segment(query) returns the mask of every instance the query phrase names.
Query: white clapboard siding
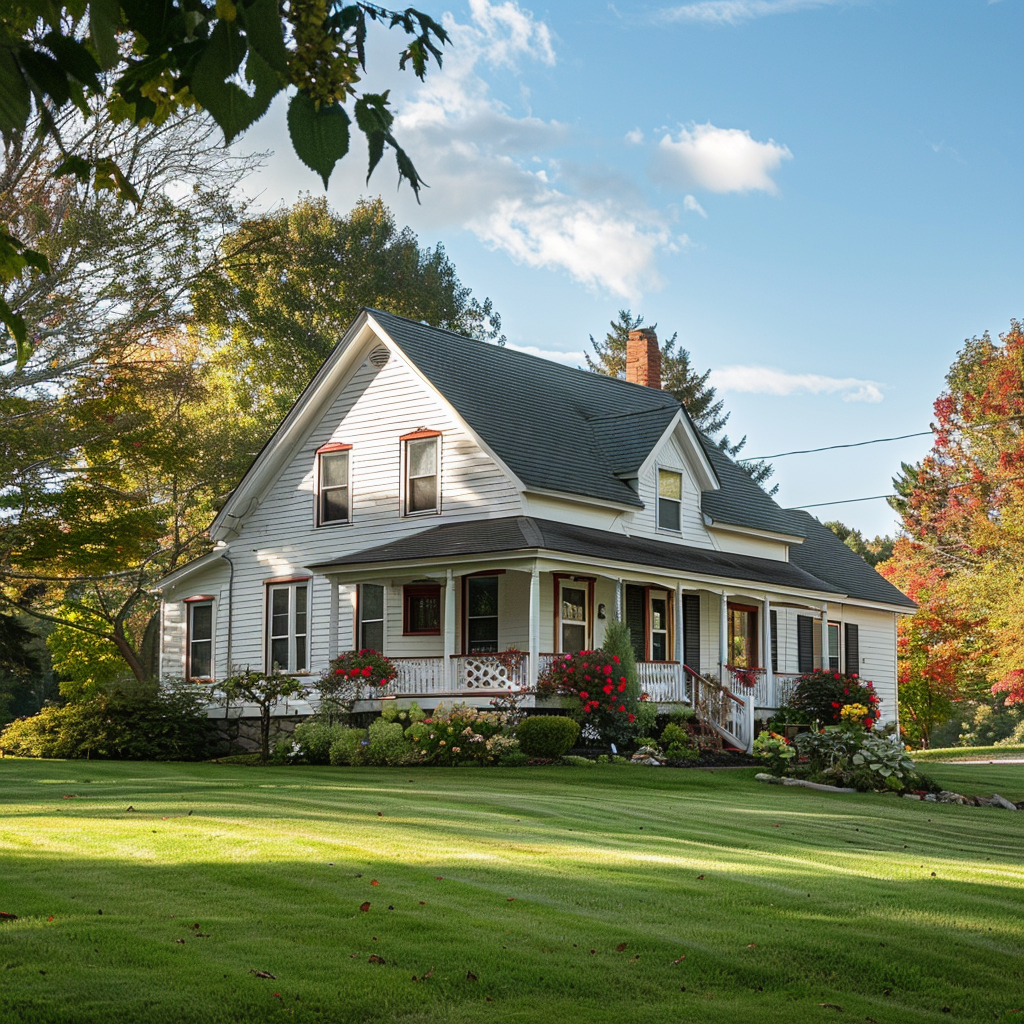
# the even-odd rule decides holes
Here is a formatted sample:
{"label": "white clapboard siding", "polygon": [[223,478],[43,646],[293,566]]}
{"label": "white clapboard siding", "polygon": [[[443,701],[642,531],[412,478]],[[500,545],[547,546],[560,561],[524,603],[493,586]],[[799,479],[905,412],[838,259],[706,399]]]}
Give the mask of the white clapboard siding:
{"label": "white clapboard siding", "polygon": [[897,714],[896,681],[897,677],[896,654],[896,614],[846,605],[844,609],[844,621],[857,623],[859,627],[859,653],[861,662],[858,673],[863,680],[872,682],[881,701],[882,722],[894,721]]}
{"label": "white clapboard siding", "polygon": [[[655,462],[640,477],[638,483],[638,494],[645,508],[624,515],[624,527],[630,535],[649,537],[661,541],[679,543],[692,547],[711,548],[716,546],[703,522],[700,506],[700,493],[688,461],[674,435],[664,442],[656,457]],[[669,469],[681,473],[683,478],[683,492],[681,512],[681,531],[678,533],[657,529],[657,492],[658,468]]]}

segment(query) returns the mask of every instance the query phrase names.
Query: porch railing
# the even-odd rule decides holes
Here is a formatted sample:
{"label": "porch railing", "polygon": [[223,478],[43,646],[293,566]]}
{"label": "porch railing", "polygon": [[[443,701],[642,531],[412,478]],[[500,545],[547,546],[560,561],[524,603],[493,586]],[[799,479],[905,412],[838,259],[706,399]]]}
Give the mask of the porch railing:
{"label": "porch railing", "polygon": [[749,749],[751,734],[748,701],[752,698],[738,696],[727,687],[705,677],[684,665],[683,669],[692,686],[692,705],[699,716],[733,746],[743,750]]}
{"label": "porch railing", "polygon": [[412,658],[391,658],[398,671],[398,675],[389,688],[391,694],[400,696],[409,695],[432,695],[446,692],[446,684],[444,676],[444,659],[440,657],[416,657]]}
{"label": "porch railing", "polygon": [[455,667],[456,686],[461,690],[514,690],[526,688],[529,684],[529,655],[472,654],[451,656]]}
{"label": "porch railing", "polygon": [[671,703],[686,702],[690,700],[690,694],[679,662],[636,662],[638,679],[642,691],[648,694],[649,699],[657,703]]}

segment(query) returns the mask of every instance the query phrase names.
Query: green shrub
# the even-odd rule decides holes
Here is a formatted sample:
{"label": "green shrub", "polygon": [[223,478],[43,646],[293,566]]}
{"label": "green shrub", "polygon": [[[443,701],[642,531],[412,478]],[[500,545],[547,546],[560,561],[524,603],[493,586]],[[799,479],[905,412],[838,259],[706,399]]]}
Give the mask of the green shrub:
{"label": "green shrub", "polygon": [[359,748],[353,763],[374,766],[396,766],[409,763],[412,759],[412,742],[406,738],[405,731],[401,723],[378,718],[370,726],[367,734],[368,744]]}
{"label": "green shrub", "polygon": [[[345,726],[338,724],[329,724],[323,720],[312,719],[297,726],[294,732],[294,742],[299,745],[301,759],[311,764],[326,765],[330,763],[330,751],[332,746],[347,730]],[[362,730],[352,730],[360,733]]]}
{"label": "green shrub", "polygon": [[333,742],[329,750],[329,764],[336,766],[352,765],[358,763],[358,757],[366,736],[366,731],[354,728],[342,728]]}
{"label": "green shrub", "polygon": [[206,714],[206,705],[199,691],[185,687],[167,687],[153,694],[135,693],[99,693],[86,699],[61,706],[46,707],[38,715],[12,722],[0,735],[0,749],[19,756],[54,758],[90,758],[128,760],[198,760],[207,756],[214,729]]}
{"label": "green shrub", "polygon": [[497,761],[498,766],[503,767],[519,767],[527,764],[530,758],[519,749],[517,744],[516,749],[500,756]]}
{"label": "green shrub", "polygon": [[878,709],[879,699],[875,693],[872,682],[862,683],[858,677],[824,670],[817,670],[799,677],[789,703],[790,707],[803,712],[825,725],[833,725],[842,722],[842,707],[855,704],[864,706],[868,711],[861,723],[868,729],[879,720],[880,714]]}
{"label": "green shrub", "polygon": [[561,764],[574,767],[593,767],[595,762],[586,757],[569,755],[564,755],[560,760]]}
{"label": "green shrub", "polygon": [[580,732],[579,724],[571,718],[549,715],[527,717],[517,728],[517,737],[523,753],[530,757],[550,758],[554,759],[564,756],[575,744]]}
{"label": "green shrub", "polygon": [[777,777],[781,777],[789,766],[796,753],[794,746],[782,735],[768,731],[762,731],[755,740],[753,746],[754,756],[765,759],[769,773]]}
{"label": "green shrub", "polygon": [[663,728],[660,744],[667,758],[671,760],[698,760],[700,755],[690,731],[685,725],[671,721]]}

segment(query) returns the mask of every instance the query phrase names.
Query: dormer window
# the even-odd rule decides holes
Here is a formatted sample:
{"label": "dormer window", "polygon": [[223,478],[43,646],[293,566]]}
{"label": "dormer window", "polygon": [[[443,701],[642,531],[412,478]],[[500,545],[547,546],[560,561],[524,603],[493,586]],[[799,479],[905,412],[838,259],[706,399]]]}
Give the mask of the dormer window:
{"label": "dormer window", "polygon": [[404,515],[413,515],[439,513],[441,508],[439,464],[440,431],[419,430],[402,438],[404,470]]}
{"label": "dormer window", "polygon": [[682,474],[678,472],[659,468],[658,473],[658,528],[675,532],[681,532],[681,526]]}
{"label": "dormer window", "polygon": [[318,462],[317,471],[318,488],[317,503],[317,526],[335,523],[348,523],[351,518],[350,479],[351,445],[333,443],[323,446],[317,453]]}

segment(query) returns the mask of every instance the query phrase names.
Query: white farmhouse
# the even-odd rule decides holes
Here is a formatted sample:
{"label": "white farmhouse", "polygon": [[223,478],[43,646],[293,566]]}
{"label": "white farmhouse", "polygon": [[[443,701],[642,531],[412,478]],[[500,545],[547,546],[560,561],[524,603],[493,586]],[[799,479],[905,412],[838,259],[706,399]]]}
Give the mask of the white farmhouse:
{"label": "white farmhouse", "polygon": [[[736,465],[699,434],[674,398],[660,389],[658,339],[647,329],[630,334],[626,381],[575,369],[374,310],[363,310],[245,475],[210,528],[214,550],[162,580],[161,676],[216,680],[247,666],[317,676],[340,651],[362,648],[380,649],[400,666],[394,692],[428,707],[457,698],[484,705],[499,690],[532,685],[555,654],[601,646],[607,622],[619,617],[631,627],[643,689],[659,702],[690,700],[737,746],[750,747],[755,720],[780,704],[796,676],[817,666],[856,673],[876,686],[884,722],[896,717],[896,620],[916,606],[807,513],[782,509]],[[520,660],[493,656],[511,647],[526,653]],[[311,707],[292,703],[282,713],[307,714]]]}

